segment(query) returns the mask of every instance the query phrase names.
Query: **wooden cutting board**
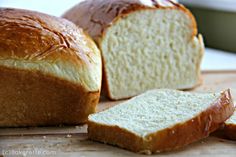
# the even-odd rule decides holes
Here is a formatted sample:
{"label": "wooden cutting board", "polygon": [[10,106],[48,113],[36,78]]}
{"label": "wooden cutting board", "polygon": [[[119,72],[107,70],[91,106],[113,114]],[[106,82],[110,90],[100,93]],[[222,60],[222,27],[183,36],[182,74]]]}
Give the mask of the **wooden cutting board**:
{"label": "wooden cutting board", "polygon": [[[65,157],[104,157],[145,156],[137,154],[115,147],[87,140],[86,129],[86,125],[82,126],[58,127],[25,128],[16,128],[14,129],[10,128],[0,129],[0,155],[7,156],[28,156],[32,157],[36,156]],[[206,157],[210,156],[231,157],[236,157],[236,142],[219,138],[213,135],[212,136],[190,145],[177,151],[152,155],[160,157],[163,156],[179,157],[186,156]],[[236,71],[210,71],[206,72],[203,72],[203,84],[193,91],[211,91],[215,92],[230,88],[233,96],[236,100]],[[97,108],[98,111],[101,111],[123,101],[110,101],[104,98],[102,98]]]}

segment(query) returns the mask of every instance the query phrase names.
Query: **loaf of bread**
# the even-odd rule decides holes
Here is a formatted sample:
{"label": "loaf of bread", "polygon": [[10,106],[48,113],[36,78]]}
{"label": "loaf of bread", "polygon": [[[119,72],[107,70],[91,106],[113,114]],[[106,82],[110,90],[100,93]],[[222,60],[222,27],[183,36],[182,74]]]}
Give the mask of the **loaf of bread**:
{"label": "loaf of bread", "polygon": [[167,151],[176,149],[208,136],[212,132],[219,128],[234,112],[234,107],[229,90],[219,93],[190,93],[165,89],[158,90],[152,90],[131,99],[123,103],[104,111],[89,116],[88,129],[88,135],[90,139],[97,141],[119,146],[120,147],[136,152],[149,154],[152,153]]}
{"label": "loaf of bread", "polygon": [[108,96],[112,99],[119,99],[131,97],[150,89],[159,88],[187,89],[192,88],[200,84],[201,80],[200,73],[200,66],[204,50],[204,45],[201,35],[197,36],[197,31],[196,22],[192,14],[184,6],[168,0],[148,0],[144,1],[138,0],[86,0],[66,12],[63,16],[83,28],[95,40],[101,51],[103,60],[103,86]]}
{"label": "loaf of bread", "polygon": [[99,100],[101,84],[101,59],[100,52],[95,43],[74,24],[64,19],[55,17],[40,13],[26,10],[1,8],[0,11],[0,106],[1,110],[0,115],[0,127],[37,126],[68,124],[77,124],[86,122],[89,114],[95,112],[95,107]]}

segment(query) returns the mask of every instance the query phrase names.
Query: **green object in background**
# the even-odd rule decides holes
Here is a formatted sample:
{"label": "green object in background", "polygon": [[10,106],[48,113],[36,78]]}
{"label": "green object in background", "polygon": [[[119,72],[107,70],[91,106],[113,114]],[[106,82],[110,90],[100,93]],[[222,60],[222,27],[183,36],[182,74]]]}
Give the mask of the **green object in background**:
{"label": "green object in background", "polygon": [[236,52],[236,12],[229,12],[225,11],[202,8],[188,7],[194,15],[197,21],[198,25],[199,33],[203,34],[206,46],[224,50],[234,52]]}

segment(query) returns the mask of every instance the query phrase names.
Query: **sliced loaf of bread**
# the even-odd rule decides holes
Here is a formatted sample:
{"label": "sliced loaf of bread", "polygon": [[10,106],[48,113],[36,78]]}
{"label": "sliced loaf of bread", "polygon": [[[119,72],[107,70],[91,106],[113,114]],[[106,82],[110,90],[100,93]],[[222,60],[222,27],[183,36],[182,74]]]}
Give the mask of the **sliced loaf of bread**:
{"label": "sliced loaf of bread", "polygon": [[90,139],[118,146],[135,152],[151,154],[152,153],[167,151],[179,148],[198,140],[208,136],[209,134],[217,129],[233,114],[234,108],[229,89],[221,93],[191,93],[165,89],[161,89],[159,90],[152,90],[131,99],[121,104],[104,111],[89,116],[88,129],[88,135]]}
{"label": "sliced loaf of bread", "polygon": [[188,89],[199,85],[201,81],[200,66],[204,50],[204,45],[201,35],[198,35],[196,22],[191,12],[181,5],[170,0],[86,0],[77,5],[64,14],[63,17],[73,22],[84,29],[97,43],[102,53],[103,63],[103,89],[111,99],[119,99],[128,98],[142,93],[148,90],[156,88]]}

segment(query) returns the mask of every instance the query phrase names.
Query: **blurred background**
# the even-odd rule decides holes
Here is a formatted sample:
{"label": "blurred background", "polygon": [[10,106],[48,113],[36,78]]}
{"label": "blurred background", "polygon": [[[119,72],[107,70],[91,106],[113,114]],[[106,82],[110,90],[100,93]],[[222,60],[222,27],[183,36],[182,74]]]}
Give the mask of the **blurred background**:
{"label": "blurred background", "polygon": [[[199,32],[203,34],[205,43],[207,48],[206,49],[205,58],[204,56],[202,67],[203,70],[236,70],[236,0],[179,0],[179,2],[183,4],[189,8],[195,16],[198,23]],[[66,10],[83,0],[0,0],[0,7],[20,8],[38,11],[42,12],[56,16],[61,16]]]}

